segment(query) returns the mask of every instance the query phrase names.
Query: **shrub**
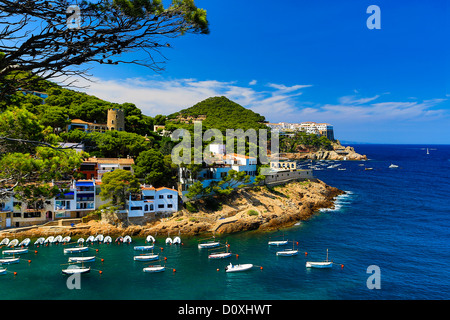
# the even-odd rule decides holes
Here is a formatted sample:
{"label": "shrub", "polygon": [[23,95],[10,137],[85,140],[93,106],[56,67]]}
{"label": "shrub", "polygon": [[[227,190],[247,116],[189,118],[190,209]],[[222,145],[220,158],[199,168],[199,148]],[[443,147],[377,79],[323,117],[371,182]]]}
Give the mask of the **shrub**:
{"label": "shrub", "polygon": [[246,213],[250,216],[255,216],[256,214],[256,217],[259,213],[255,210],[250,210]]}

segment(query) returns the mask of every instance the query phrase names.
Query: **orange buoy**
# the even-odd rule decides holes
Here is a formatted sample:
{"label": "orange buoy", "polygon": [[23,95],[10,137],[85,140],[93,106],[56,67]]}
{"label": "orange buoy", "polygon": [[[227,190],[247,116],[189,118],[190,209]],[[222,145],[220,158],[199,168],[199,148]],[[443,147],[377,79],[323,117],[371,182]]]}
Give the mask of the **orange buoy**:
{"label": "orange buoy", "polygon": [[308,253],[306,251],[305,253],[305,257],[306,257]]}
{"label": "orange buoy", "polygon": [[163,248],[161,246],[161,251],[163,251]]}
{"label": "orange buoy", "polygon": [[167,259],[167,257],[164,257],[165,262]]}
{"label": "orange buoy", "polygon": [[39,252],[36,250],[33,252],[36,254]]}
{"label": "orange buoy", "polygon": [[101,262],[104,262],[104,259],[102,257]]}
{"label": "orange buoy", "polygon": [[240,257],[238,256],[240,255],[236,254],[236,258]]}
{"label": "orange buoy", "polygon": [[341,269],[345,268],[344,267],[344,264],[341,264]]}
{"label": "orange buoy", "polygon": [[263,270],[263,267],[261,265],[260,269]]}
{"label": "orange buoy", "polygon": [[298,240],[296,243],[297,247],[299,243],[298,244]]}
{"label": "orange buoy", "polygon": [[219,271],[219,268],[217,268],[217,271]]}
{"label": "orange buoy", "polygon": [[102,272],[103,271],[99,270],[99,274],[102,274]]}
{"label": "orange buoy", "polygon": [[98,250],[100,249],[96,249],[96,252],[100,251]]}
{"label": "orange buoy", "polygon": [[15,275],[17,275],[17,272],[12,273]]}
{"label": "orange buoy", "polygon": [[28,260],[28,263],[31,263],[31,260]]}
{"label": "orange buoy", "polygon": [[173,272],[176,272],[176,269],[173,269]]}

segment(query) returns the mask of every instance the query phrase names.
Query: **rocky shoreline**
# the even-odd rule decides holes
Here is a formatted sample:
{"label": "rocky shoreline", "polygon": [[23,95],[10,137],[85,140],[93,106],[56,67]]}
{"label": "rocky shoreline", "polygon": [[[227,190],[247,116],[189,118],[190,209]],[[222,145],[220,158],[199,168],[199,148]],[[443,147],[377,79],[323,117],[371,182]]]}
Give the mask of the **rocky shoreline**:
{"label": "rocky shoreline", "polygon": [[332,150],[320,150],[308,152],[290,153],[283,153],[282,156],[291,160],[335,160],[339,161],[350,160],[356,161],[367,160],[367,156],[357,153],[353,147],[349,146],[343,147],[338,140],[337,142],[332,143]]}
{"label": "rocky shoreline", "polygon": [[[114,225],[102,220],[94,220],[87,223],[80,223],[72,227],[55,226],[51,227],[37,226],[29,230],[14,233],[14,237],[19,239],[28,237],[32,239],[39,237],[46,237],[50,235],[68,235],[75,238],[98,234],[109,235],[113,237],[121,235],[130,235],[136,237],[144,237],[148,235],[163,237],[180,235],[192,237],[202,234],[227,234],[251,230],[269,231],[291,226],[299,221],[308,219],[320,209],[333,207],[335,197],[345,192],[330,186],[318,179],[305,181],[297,181],[274,187],[264,186],[238,190],[226,198],[213,199],[216,207],[211,211],[211,203],[200,199],[195,205],[199,212],[192,213],[184,209],[179,211],[169,218],[141,225],[122,223]],[[5,229],[0,237],[11,237],[13,233],[7,233]]]}

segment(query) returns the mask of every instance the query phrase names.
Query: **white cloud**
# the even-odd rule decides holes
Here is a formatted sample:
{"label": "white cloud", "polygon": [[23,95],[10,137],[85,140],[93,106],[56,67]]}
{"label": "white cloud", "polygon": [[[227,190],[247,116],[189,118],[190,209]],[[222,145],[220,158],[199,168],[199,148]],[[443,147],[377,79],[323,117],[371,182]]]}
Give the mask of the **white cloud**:
{"label": "white cloud", "polygon": [[253,80],[249,82],[249,85],[256,85],[257,84],[257,80]]}

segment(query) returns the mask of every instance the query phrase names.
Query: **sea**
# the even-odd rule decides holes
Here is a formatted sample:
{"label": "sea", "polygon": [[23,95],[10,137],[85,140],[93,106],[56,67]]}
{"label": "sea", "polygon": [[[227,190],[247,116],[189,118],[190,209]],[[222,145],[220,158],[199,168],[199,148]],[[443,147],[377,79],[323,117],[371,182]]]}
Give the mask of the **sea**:
{"label": "sea", "polygon": [[[450,299],[450,196],[450,145],[380,145],[363,144],[354,146],[357,152],[368,156],[368,161],[299,162],[302,167],[314,166],[323,170],[315,170],[315,176],[330,185],[344,190],[345,194],[337,197],[334,208],[319,211],[309,221],[302,221],[291,227],[270,232],[251,231],[215,237],[233,253],[231,258],[219,260],[208,260],[208,250],[197,248],[204,236],[182,239],[182,245],[165,245],[166,235],[157,235],[154,252],[160,254],[160,262],[137,262],[132,257],[141,253],[134,250],[134,245],[145,245],[145,239],[133,238],[132,244],[93,244],[85,255],[96,255],[96,261],[90,264],[91,272],[76,278],[63,275],[61,270],[67,268],[69,254],[64,254],[63,249],[69,246],[63,244],[35,247],[31,243],[28,254],[22,255],[21,263],[4,266],[8,272],[0,277],[0,299],[5,300],[217,300],[227,301],[238,300],[436,300]],[[333,261],[333,267],[328,269],[306,269],[306,261],[325,261],[328,249],[328,259]],[[224,268],[229,264],[254,264],[253,268],[245,272],[227,273]],[[143,268],[152,264],[166,265],[166,271],[159,273],[144,273]],[[299,255],[286,257],[276,255],[277,250],[299,249]],[[285,247],[268,246],[268,241],[289,240]],[[392,163],[398,168],[388,168]],[[335,163],[340,166],[327,168]]]}

